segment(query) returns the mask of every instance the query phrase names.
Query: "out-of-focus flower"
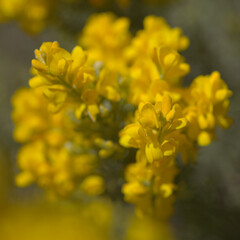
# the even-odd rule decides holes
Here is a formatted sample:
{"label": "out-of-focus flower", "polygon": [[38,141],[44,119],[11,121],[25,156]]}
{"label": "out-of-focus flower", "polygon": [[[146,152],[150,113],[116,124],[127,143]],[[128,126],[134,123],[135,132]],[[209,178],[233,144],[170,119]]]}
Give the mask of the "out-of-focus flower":
{"label": "out-of-focus flower", "polygon": [[91,63],[95,62],[99,62],[107,66],[110,70],[114,70],[119,72],[126,71],[126,64],[124,60],[124,50],[129,44],[131,39],[131,35],[129,30],[129,26],[130,22],[126,17],[117,18],[114,14],[110,13],[93,14],[88,20],[80,36],[79,40],[79,44],[88,50],[89,54],[89,60]]}
{"label": "out-of-focus flower", "polygon": [[51,12],[55,5],[56,1],[54,0],[1,0],[0,3],[0,22],[16,20],[19,22],[21,27],[28,32],[32,34],[35,34],[41,31],[42,31],[45,26]]}
{"label": "out-of-focus flower", "polygon": [[95,175],[91,175],[84,179],[84,180],[81,184],[81,189],[85,192],[90,195],[98,195],[104,192],[105,188],[105,186],[103,178],[99,176]]}
{"label": "out-of-focus flower", "polygon": [[69,113],[65,110],[56,114],[52,114],[47,111],[47,102],[40,90],[20,89],[14,96],[12,100],[14,109],[12,116],[16,126],[14,132],[15,140],[24,144],[18,154],[18,165],[21,171],[16,177],[16,183],[20,186],[26,186],[36,181],[39,186],[43,187],[50,195],[63,196],[67,195],[77,188],[81,181],[90,174],[94,172],[94,170],[97,166],[97,157],[89,151],[95,142],[91,138],[85,139],[83,135],[74,131],[74,123],[71,121]]}
{"label": "out-of-focus flower", "polygon": [[54,239],[63,240],[67,239],[74,240],[83,238],[87,240],[105,240],[110,239],[109,234],[111,227],[113,209],[111,204],[106,201],[94,201],[96,202],[85,204],[71,204],[59,205],[56,203],[54,207],[48,204],[44,204],[26,205],[22,204],[8,205],[5,209],[1,209],[0,230],[0,239],[23,240],[33,240],[31,239],[39,240],[43,239],[50,240]]}

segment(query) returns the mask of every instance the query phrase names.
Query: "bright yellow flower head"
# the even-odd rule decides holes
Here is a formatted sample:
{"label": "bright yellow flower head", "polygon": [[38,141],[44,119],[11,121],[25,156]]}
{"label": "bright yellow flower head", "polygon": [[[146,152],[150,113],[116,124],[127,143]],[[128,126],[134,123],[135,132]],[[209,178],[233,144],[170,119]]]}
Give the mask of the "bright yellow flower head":
{"label": "bright yellow flower head", "polygon": [[51,112],[57,112],[67,103],[72,103],[75,107],[76,118],[80,118],[86,111],[93,121],[95,121],[98,115],[104,107],[102,105],[103,98],[108,99],[110,101],[116,102],[120,100],[119,85],[118,76],[116,72],[108,69],[109,68],[103,68],[97,71],[87,62],[87,55],[79,46],[75,47],[71,53],[60,47],[57,42],[46,42],[41,45],[40,50],[35,50],[36,59],[32,60],[32,64],[34,69],[35,76],[28,82],[32,88],[40,88],[49,101],[49,108]]}
{"label": "bright yellow flower head", "polygon": [[182,115],[180,107],[176,104],[173,104],[169,95],[165,94],[162,97],[161,102],[158,102],[154,105],[150,103],[141,103],[136,114],[136,118],[137,122],[127,125],[120,133],[120,144],[126,147],[131,147],[138,148],[137,159],[137,163],[129,166],[126,171],[126,175],[127,183],[124,185],[122,190],[125,196],[126,201],[136,204],[136,211],[140,214],[149,214],[157,216],[167,217],[169,215],[164,213],[163,202],[167,199],[172,197],[175,187],[173,182],[177,172],[175,164],[175,157],[177,153],[178,147],[180,147],[179,136],[187,124],[187,120]]}
{"label": "bright yellow flower head", "polygon": [[[18,154],[18,164],[21,171],[16,177],[16,181],[17,185],[23,187],[35,182],[41,187],[46,190],[50,197],[63,197],[68,195],[81,186],[83,192],[89,195],[94,195],[102,193],[104,190],[104,180],[102,179],[90,180],[88,176],[90,174],[94,171],[97,165],[96,157],[91,154],[75,154],[63,146],[61,147],[54,147],[46,145],[43,142],[37,141],[22,147]],[[87,185],[92,189],[86,190]]]}
{"label": "bright yellow flower head", "polygon": [[42,96],[41,91],[37,90],[33,90],[24,88],[18,90],[15,94],[12,99],[13,109],[12,116],[13,120],[16,124],[14,132],[14,137],[16,141],[23,143],[35,139],[42,138],[52,145],[56,145],[62,142],[65,138],[65,134],[64,129],[68,130],[72,128],[72,124],[68,121],[64,114],[59,114],[53,115],[48,113],[47,108],[46,110],[47,103],[46,99]]}
{"label": "bright yellow flower head", "polygon": [[129,21],[126,17],[117,18],[113,13],[102,13],[100,14],[95,14],[89,18],[86,25],[83,30],[81,35],[79,39],[79,44],[88,50],[89,54],[89,61],[92,62],[98,61],[101,62],[109,68],[110,70],[114,70],[120,72],[124,71],[126,63],[124,63],[123,52],[130,42]]}
{"label": "bright yellow flower head", "polygon": [[223,128],[227,128],[231,126],[232,120],[227,115],[229,107],[229,102],[228,98],[232,95],[232,91],[229,90],[227,86],[221,78],[219,72],[214,72],[208,76],[200,76],[195,79],[190,86],[189,91],[190,96],[188,100],[188,105],[185,110],[187,117],[190,123],[188,132],[190,137],[197,140],[199,145],[206,146],[204,145],[209,145],[215,136],[215,126],[218,125]]}
{"label": "bright yellow flower head", "polygon": [[154,48],[152,52],[152,59],[153,61],[156,65],[160,74],[161,78],[173,84],[178,84],[179,82],[179,78],[184,76],[189,73],[190,70],[190,66],[186,63],[184,61],[183,57],[174,50],[168,47],[161,47],[159,48]]}
{"label": "bright yellow flower head", "polygon": [[[139,155],[141,155],[140,150],[138,153],[137,163],[129,165],[126,170],[126,177],[127,183],[123,185],[122,191],[124,194],[124,199],[128,202],[133,203],[136,207],[136,214],[140,216],[147,215],[145,214],[154,216],[158,218],[165,218],[169,217],[172,211],[173,192],[175,191],[176,187],[173,182],[177,172],[174,162],[166,160],[162,160],[159,164],[148,164],[141,162],[141,157],[139,159]],[[166,209],[166,204],[170,206]]]}
{"label": "bright yellow flower head", "polygon": [[183,58],[176,50],[183,50],[187,48],[189,44],[188,38],[182,35],[181,29],[176,28],[172,29],[165,21],[163,18],[152,16],[147,16],[144,21],[144,29],[138,32],[136,36],[132,40],[131,44],[125,51],[125,56],[128,60],[131,67],[130,70],[130,76],[132,80],[129,90],[130,90],[128,101],[132,104],[137,105],[142,101],[148,101],[154,103],[157,99],[158,95],[161,95],[165,93],[169,94],[176,103],[181,97],[175,90],[174,88],[180,85],[182,77],[189,73],[190,69],[189,65],[185,63]]}
{"label": "bright yellow flower head", "polygon": [[92,85],[95,80],[95,70],[86,63],[87,59],[86,53],[79,47],[75,47],[71,54],[59,46],[58,42],[46,42],[41,45],[40,50],[35,50],[36,59],[31,62],[36,72],[36,76],[31,79],[29,83],[32,88],[44,87],[43,90],[44,95],[50,100],[50,110],[54,112],[59,111],[69,97],[79,104],[83,103],[90,106],[91,110],[96,104],[98,95],[95,89],[93,89]]}
{"label": "bright yellow flower head", "polygon": [[123,146],[128,147],[135,147],[139,148],[143,145],[154,143],[155,147],[159,141],[164,139],[164,137],[176,131],[179,131],[185,127],[187,123],[186,119],[182,117],[180,106],[176,104],[174,105],[172,104],[172,100],[169,95],[165,94],[162,98],[161,102],[157,102],[154,106],[150,103],[141,103],[136,114],[138,122],[132,124],[126,127],[120,134],[120,142]]}
{"label": "bright yellow flower head", "polygon": [[158,102],[154,105],[148,103],[144,103],[140,104],[138,110],[136,114],[137,118],[137,122],[127,125],[120,133],[120,144],[125,147],[132,147],[137,148],[144,152],[146,159],[150,164],[156,161],[159,161],[164,158],[171,158],[175,156],[178,147],[179,135],[186,126],[187,125],[187,121],[182,115],[180,107],[177,104],[173,105],[171,99],[168,95],[164,95],[162,101]]}
{"label": "bright yellow flower head", "polygon": [[126,52],[127,57],[131,59],[140,58],[148,56],[152,51],[156,47],[166,46],[178,51],[184,50],[189,46],[189,41],[187,37],[182,35],[182,31],[178,28],[171,28],[166,22],[163,18],[155,16],[149,16],[144,19],[144,29],[138,32],[135,38],[133,38],[132,43]]}
{"label": "bright yellow flower head", "polygon": [[179,93],[179,89],[183,77],[190,72],[190,66],[185,62],[183,57],[179,53],[173,49],[165,46],[160,47],[154,47],[149,55],[144,58],[137,58],[130,68],[130,76],[132,80],[130,85],[129,92],[128,100],[131,104],[138,105],[142,101],[148,101],[153,102],[157,101],[158,95],[162,95],[167,92],[172,98],[174,102],[178,101],[183,97]]}

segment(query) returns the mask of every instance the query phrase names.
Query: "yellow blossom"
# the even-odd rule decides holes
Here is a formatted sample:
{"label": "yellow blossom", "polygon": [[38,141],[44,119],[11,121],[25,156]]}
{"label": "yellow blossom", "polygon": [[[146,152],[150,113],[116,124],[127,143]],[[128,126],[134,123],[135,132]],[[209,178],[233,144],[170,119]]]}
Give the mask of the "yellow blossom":
{"label": "yellow blossom", "polygon": [[120,142],[123,146],[128,147],[135,147],[146,146],[151,146],[149,151],[155,150],[159,142],[163,141],[166,136],[172,133],[182,129],[187,125],[187,120],[183,116],[181,112],[180,106],[176,104],[173,106],[172,101],[169,95],[165,94],[162,99],[162,102],[157,102],[154,106],[150,103],[141,103],[136,114],[138,122],[132,124],[126,127],[121,131],[120,136]]}
{"label": "yellow blossom", "polygon": [[152,51],[156,47],[166,46],[179,51],[184,50],[189,46],[189,41],[187,37],[182,35],[182,31],[178,28],[171,28],[166,22],[163,18],[155,16],[147,16],[144,20],[144,29],[139,31],[129,47],[126,52],[126,56],[131,59],[147,57]]}
{"label": "yellow blossom", "polygon": [[38,185],[46,189],[49,194],[59,196],[65,196],[72,192],[80,183],[74,181],[77,178],[83,178],[92,173],[97,168],[97,156],[88,153],[92,143],[84,142],[82,135],[74,131],[74,124],[64,110],[56,114],[52,114],[47,111],[47,101],[42,95],[40,89],[21,89],[17,91],[12,100],[14,108],[12,116],[16,126],[14,132],[15,140],[24,144],[18,152],[18,166],[21,171],[16,177],[16,183],[20,186],[26,186],[34,182],[38,182]]}
{"label": "yellow blossom", "polygon": [[[71,54],[59,46],[58,42],[46,42],[41,45],[40,50],[35,50],[36,59],[32,61],[33,66],[36,71],[36,76],[29,80],[30,86],[34,88],[39,87],[43,87],[42,89],[45,96],[49,99],[50,103],[49,107],[51,111],[56,112],[61,108],[69,97],[72,98],[80,104],[82,102],[89,106],[94,106],[97,102],[97,91],[90,86],[95,80],[95,70],[86,63],[87,59],[86,53],[79,47],[75,47]],[[95,118],[95,115],[91,117]]]}
{"label": "yellow blossom", "polygon": [[96,62],[101,62],[109,68],[110,70],[114,70],[120,72],[126,71],[126,65],[124,61],[124,56],[123,52],[130,42],[129,21],[128,19],[124,17],[118,18],[112,13],[93,14],[88,20],[80,36],[79,40],[79,44],[87,49],[89,53],[89,60],[91,63]]}
{"label": "yellow blossom", "polygon": [[15,94],[12,99],[13,110],[12,115],[13,120],[16,125],[14,131],[14,136],[15,140],[22,143],[35,139],[39,138],[43,138],[51,145],[57,145],[63,142],[65,138],[65,134],[62,126],[65,125],[67,129],[71,128],[71,124],[63,114],[59,114],[53,115],[49,114],[46,108],[47,104],[45,99],[39,90],[34,90],[23,88],[18,90]]}
{"label": "yellow blossom", "polygon": [[43,30],[49,17],[50,13],[50,11],[54,8],[55,2],[55,0],[1,0],[0,3],[0,22],[3,21],[8,21],[15,20],[19,21],[21,27],[28,32],[32,34],[34,34],[38,33]]}
{"label": "yellow blossom", "polygon": [[84,179],[80,186],[83,191],[89,195],[98,195],[103,193],[105,189],[105,186],[103,178],[99,176],[95,175],[90,175],[92,176],[89,176],[85,179]]}
{"label": "yellow blossom", "polygon": [[168,47],[161,47],[159,48],[154,48],[152,54],[152,58],[154,62],[158,68],[160,75],[162,79],[170,81],[173,84],[178,84],[179,82],[179,78],[189,73],[190,69],[189,64],[185,63],[183,57],[182,57],[174,50]]}
{"label": "yellow blossom", "polygon": [[216,125],[217,125],[223,128],[227,128],[231,126],[232,119],[227,116],[227,114],[229,107],[229,102],[228,98],[233,94],[221,78],[219,72],[214,72],[208,76],[200,76],[195,79],[192,83],[189,89],[189,96],[186,100],[188,105],[184,111],[189,122],[188,133],[192,139],[197,140],[198,144],[202,146],[209,145],[215,137],[215,129]]}
{"label": "yellow blossom", "polygon": [[160,47],[154,47],[150,55],[144,59],[138,58],[130,68],[130,76],[132,79],[129,90],[130,92],[128,97],[128,101],[132,104],[137,105],[142,101],[148,101],[153,103],[158,100],[160,96],[166,93],[171,96],[174,102],[178,102],[183,96],[179,93],[179,87],[182,81],[183,76],[189,73],[191,67],[186,63],[185,63],[184,59],[178,52],[171,48],[164,46]]}
{"label": "yellow blossom", "polygon": [[157,102],[154,106],[150,103],[141,103],[136,114],[136,122],[126,126],[120,133],[120,143],[125,147],[133,147],[138,148],[137,163],[129,166],[126,171],[126,175],[127,183],[124,185],[122,190],[125,196],[126,201],[134,203],[136,207],[136,211],[140,214],[147,214],[167,217],[169,214],[161,214],[165,211],[161,206],[164,198],[171,198],[175,188],[173,181],[177,173],[177,170],[175,164],[175,159],[178,149],[182,145],[178,142],[181,135],[181,131],[187,126],[187,121],[183,116],[179,105],[172,103],[172,100],[168,94],[163,94],[161,102]]}

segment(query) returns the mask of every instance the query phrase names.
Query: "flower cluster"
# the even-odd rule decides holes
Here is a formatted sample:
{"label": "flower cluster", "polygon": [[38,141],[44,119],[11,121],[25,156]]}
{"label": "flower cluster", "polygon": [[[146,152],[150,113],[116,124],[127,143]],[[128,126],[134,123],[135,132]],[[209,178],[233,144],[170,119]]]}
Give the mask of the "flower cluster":
{"label": "flower cluster", "polygon": [[86,138],[76,130],[76,125],[71,119],[71,113],[68,108],[63,109],[61,113],[53,114],[47,110],[47,103],[41,91],[24,88],[17,91],[12,100],[13,108],[12,118],[17,123],[14,133],[15,140],[24,144],[18,153],[18,165],[21,172],[16,177],[16,181],[17,185],[23,187],[35,182],[41,187],[45,189],[50,197],[62,196],[63,197],[67,195],[75,189],[80,187],[82,191],[90,195],[96,195],[101,194],[104,190],[105,186],[103,178],[95,171],[98,164],[98,160],[94,154],[90,151],[94,144],[91,138]]}
{"label": "flower cluster", "polygon": [[230,127],[233,120],[226,115],[228,111],[230,103],[228,99],[232,94],[218,72],[214,72],[208,76],[200,76],[195,79],[194,80],[188,90],[186,101],[187,105],[184,111],[187,118],[189,122],[188,134],[191,139],[197,140],[198,144],[202,146],[209,145],[215,137],[215,126],[217,125],[225,129]]}
{"label": "flower cluster", "polygon": [[18,155],[18,161],[21,172],[16,178],[18,185],[23,186],[35,182],[56,195],[64,196],[79,189],[89,195],[98,195],[104,192],[111,197],[121,188],[125,201],[134,204],[138,215],[151,215],[157,218],[167,218],[171,213],[174,200],[174,193],[177,188],[175,178],[179,171],[176,159],[179,155],[185,165],[195,158],[198,147],[208,145],[214,140],[216,125],[227,129],[231,124],[231,120],[227,115],[231,93],[217,71],[208,76],[199,76],[187,87],[182,86],[183,77],[190,72],[190,67],[179,52],[188,48],[189,41],[179,28],[171,28],[162,17],[147,16],[144,21],[144,28],[132,36],[129,30],[129,19],[119,18],[108,12],[91,16],[79,37],[80,46],[76,46],[71,53],[60,47],[57,42],[45,42],[35,53],[36,58],[32,62],[34,76],[29,82],[31,89],[18,90],[13,99],[13,118],[16,125],[14,135],[16,140],[24,144]]}
{"label": "flower cluster", "polygon": [[[129,28],[130,22],[128,18],[124,17],[118,18],[112,13],[104,13],[100,14],[95,14],[90,17],[87,22],[85,27],[83,29],[81,34],[79,38],[79,44],[88,50],[89,60],[91,64],[106,65],[109,69],[114,70],[120,73],[123,72],[123,73],[127,71],[127,67],[124,54],[125,49],[129,46],[131,39],[131,34]],[[103,28],[99,28],[99,26],[104,26]]]}
{"label": "flower cluster", "polygon": [[120,133],[120,144],[125,147],[133,147],[139,149],[136,156],[136,162],[128,167],[126,175],[127,182],[123,187],[123,192],[127,201],[135,203],[140,214],[145,212],[158,215],[162,217],[168,216],[171,211],[172,194],[176,187],[174,183],[174,179],[177,173],[176,162],[175,163],[176,154],[179,148],[183,147],[184,134],[182,137],[182,132],[186,127],[187,123],[187,119],[183,116],[181,108],[178,104],[172,104],[172,101],[169,95],[164,94],[161,101],[157,101],[154,105],[150,103],[140,103],[136,114],[136,118],[135,122],[126,126]]}
{"label": "flower cluster", "polygon": [[32,62],[35,76],[30,79],[29,83],[32,88],[37,88],[41,87],[42,91],[49,101],[49,110],[52,112],[57,112],[65,105],[71,102],[72,105],[75,105],[75,114],[78,119],[80,119],[82,115],[86,111],[94,122],[100,112],[103,116],[108,110],[103,103],[103,98],[114,102],[118,102],[120,98],[118,91],[118,81],[116,72],[114,72],[106,68],[102,69],[97,73],[93,67],[88,61],[87,56],[83,49],[78,46],[73,49],[72,53],[67,52],[65,49],[61,48],[57,42],[47,42],[42,44],[39,50],[34,51],[36,58]]}

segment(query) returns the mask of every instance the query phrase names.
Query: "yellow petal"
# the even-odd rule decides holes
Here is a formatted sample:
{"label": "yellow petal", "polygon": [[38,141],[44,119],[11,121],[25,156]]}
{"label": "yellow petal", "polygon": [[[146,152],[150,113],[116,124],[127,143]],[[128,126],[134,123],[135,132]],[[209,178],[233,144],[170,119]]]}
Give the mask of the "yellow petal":
{"label": "yellow petal", "polygon": [[186,63],[181,63],[179,66],[180,70],[184,72],[186,74],[190,72],[190,65]]}
{"label": "yellow petal", "polygon": [[162,101],[162,112],[165,117],[167,114],[168,114],[172,107],[172,101],[171,97],[167,94],[164,94]]}
{"label": "yellow petal", "polygon": [[198,118],[198,121],[200,129],[206,129],[208,126],[208,122],[206,118],[202,115],[201,114]]}
{"label": "yellow petal", "polygon": [[221,89],[217,91],[215,95],[217,101],[221,101],[225,100],[225,99],[230,97],[232,95],[232,91],[231,91],[227,89]]}
{"label": "yellow petal", "polygon": [[160,160],[161,159],[163,155],[161,150],[160,147],[156,147],[152,144],[154,143],[149,143],[151,144],[147,144],[145,148],[145,153],[147,158],[150,163],[151,163],[156,160]]}
{"label": "yellow petal", "polygon": [[174,62],[175,61],[177,56],[175,54],[171,53],[167,54],[164,58],[164,64],[168,66],[171,66]]}
{"label": "yellow petal", "polygon": [[174,107],[173,109],[172,109],[168,112],[166,116],[166,120],[169,121],[173,119],[175,117],[176,113],[176,111]]}
{"label": "yellow petal", "polygon": [[187,123],[187,120],[184,118],[179,118],[178,120],[177,118],[177,123],[178,125],[174,128],[176,129],[179,130],[177,129],[181,129],[185,127],[186,127]]}
{"label": "yellow petal", "polygon": [[46,72],[48,70],[48,66],[47,66],[43,63],[35,59],[33,59],[32,62],[32,66],[39,71]]}
{"label": "yellow petal", "polygon": [[210,144],[211,142],[211,137],[209,133],[205,131],[203,131],[199,134],[198,139],[198,144],[201,146],[206,146]]}
{"label": "yellow petal", "polygon": [[61,75],[65,73],[67,66],[67,61],[66,60],[62,58],[62,60],[61,58],[58,62],[58,65],[57,66],[59,75]]}
{"label": "yellow petal", "polygon": [[129,197],[133,197],[139,195],[143,195],[147,193],[148,192],[148,188],[147,187],[143,185],[138,182],[133,182],[125,184],[124,183],[122,190],[123,193]]}
{"label": "yellow petal", "polygon": [[140,112],[139,117],[139,121],[143,127],[156,128],[154,127],[159,128],[158,117],[157,119],[157,114],[152,104],[150,103],[146,103],[148,104],[144,104]]}
{"label": "yellow petal", "polygon": [[163,193],[163,197],[166,198],[170,197],[175,189],[176,189],[176,186],[173,184],[170,183],[166,184],[162,184],[160,188],[161,192]]}
{"label": "yellow petal", "polygon": [[32,78],[29,80],[29,85],[31,88],[35,88],[45,85],[49,84],[49,81],[44,78],[40,76],[36,76]]}
{"label": "yellow petal", "polygon": [[215,124],[215,119],[213,115],[214,114],[208,113],[207,115],[208,127],[210,128],[214,128]]}
{"label": "yellow petal", "polygon": [[97,121],[96,120],[97,114],[99,113],[99,109],[97,105],[88,105],[88,113],[93,122]]}
{"label": "yellow petal", "polygon": [[19,174],[15,177],[15,179],[17,186],[21,187],[25,187],[32,183],[33,181],[34,183],[34,178],[32,174],[29,172],[23,172]]}
{"label": "yellow petal", "polygon": [[86,105],[85,104],[81,104],[78,108],[75,109],[75,115],[77,119],[81,119],[83,113],[86,108]]}
{"label": "yellow petal", "polygon": [[[128,124],[120,133],[120,138],[119,142],[122,146],[127,147],[139,147],[137,143],[137,142],[139,139],[140,138],[138,132],[139,134],[139,125],[135,124]],[[131,141],[133,139],[136,141]]]}
{"label": "yellow petal", "polygon": [[161,148],[164,156],[166,157],[173,156],[171,155],[175,154],[176,150],[176,142],[173,140],[166,140],[161,144]]}

